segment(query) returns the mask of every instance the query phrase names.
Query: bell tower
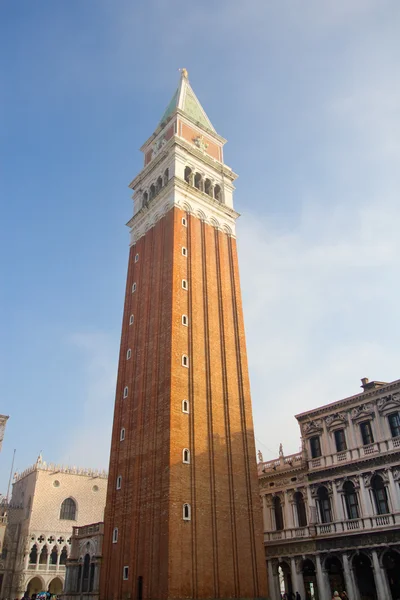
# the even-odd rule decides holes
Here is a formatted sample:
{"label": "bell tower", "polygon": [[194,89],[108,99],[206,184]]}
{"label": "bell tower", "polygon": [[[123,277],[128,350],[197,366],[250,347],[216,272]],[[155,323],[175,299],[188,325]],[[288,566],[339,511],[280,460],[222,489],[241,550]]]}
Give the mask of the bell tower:
{"label": "bell tower", "polygon": [[182,69],[179,85],[152,136],[143,144],[144,167],[131,184],[135,209],[129,223],[130,247],[112,436],[100,596],[101,600],[266,598],[266,574],[246,350],[235,236],[235,221],[238,216],[233,207],[234,173],[223,161],[224,138],[218,135],[190,86],[186,69]]}

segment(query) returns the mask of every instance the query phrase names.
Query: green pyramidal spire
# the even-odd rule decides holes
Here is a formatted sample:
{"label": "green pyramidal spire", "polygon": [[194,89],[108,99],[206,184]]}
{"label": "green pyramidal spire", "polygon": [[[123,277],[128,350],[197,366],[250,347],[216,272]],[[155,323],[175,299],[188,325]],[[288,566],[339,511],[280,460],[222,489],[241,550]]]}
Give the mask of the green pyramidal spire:
{"label": "green pyramidal spire", "polygon": [[178,109],[184,113],[191,121],[211,131],[216,132],[208,117],[190,85],[188,78],[188,74],[186,69],[181,69],[181,76],[179,84],[159,123],[159,126],[166,122],[174,113]]}

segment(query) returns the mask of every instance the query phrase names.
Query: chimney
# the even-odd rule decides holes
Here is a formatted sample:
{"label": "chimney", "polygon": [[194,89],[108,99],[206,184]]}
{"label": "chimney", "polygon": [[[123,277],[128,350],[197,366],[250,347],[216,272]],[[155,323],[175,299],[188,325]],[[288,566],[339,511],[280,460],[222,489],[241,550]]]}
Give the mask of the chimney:
{"label": "chimney", "polygon": [[361,381],[361,385],[362,383],[361,387],[363,388],[363,391],[366,391],[367,386],[368,388],[369,379],[367,378],[362,378]]}
{"label": "chimney", "polygon": [[388,384],[386,382],[376,381],[372,381],[370,382],[368,378],[362,378],[361,381],[362,385],[360,386],[362,387],[364,392],[380,388]]}

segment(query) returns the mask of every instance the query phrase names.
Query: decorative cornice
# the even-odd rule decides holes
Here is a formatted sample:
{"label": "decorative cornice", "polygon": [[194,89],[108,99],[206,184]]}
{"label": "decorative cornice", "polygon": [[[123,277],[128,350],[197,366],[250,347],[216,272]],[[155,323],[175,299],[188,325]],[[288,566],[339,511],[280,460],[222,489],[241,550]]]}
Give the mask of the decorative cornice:
{"label": "decorative cornice", "polygon": [[353,408],[351,411],[351,419],[355,421],[359,421],[366,418],[367,419],[371,418],[374,419],[375,415],[374,407],[372,403],[365,403]]}

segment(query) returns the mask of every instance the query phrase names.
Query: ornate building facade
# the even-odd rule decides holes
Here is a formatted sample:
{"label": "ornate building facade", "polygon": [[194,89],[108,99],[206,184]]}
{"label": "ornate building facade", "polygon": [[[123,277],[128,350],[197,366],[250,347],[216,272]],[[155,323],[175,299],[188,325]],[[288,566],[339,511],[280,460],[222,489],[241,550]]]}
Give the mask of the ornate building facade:
{"label": "ornate building facade", "polygon": [[97,600],[99,593],[100,571],[102,559],[102,551],[104,532],[104,523],[100,522],[80,527],[73,527],[73,533],[71,539],[71,547],[66,567],[66,573],[63,600]]}
{"label": "ornate building facade", "polygon": [[330,600],[334,591],[346,591],[351,600],[399,600],[400,591],[400,380],[390,383],[374,382],[362,379],[363,393],[296,415],[301,430],[302,452],[285,457],[281,448],[279,459],[258,464],[259,480],[264,516],[264,539],[272,600],[279,600],[284,591],[288,593],[299,591],[302,599]]}
{"label": "ornate building facade", "polygon": [[134,193],[134,214],[129,223],[131,239],[114,416],[104,535],[104,561],[102,569],[100,595],[102,599],[258,598],[266,596],[266,574],[263,554],[261,512],[259,503],[250,393],[235,234],[236,211],[232,208],[235,174],[223,161],[224,140],[215,130],[189,84],[187,73],[183,68],[180,83],[155,132],[143,145],[144,168],[130,185]]}
{"label": "ornate building facade", "polygon": [[26,591],[30,594],[48,590],[53,593],[61,593],[64,586],[66,561],[70,553],[73,526],[103,520],[107,481],[106,473],[85,469],[71,468],[45,463],[40,456],[37,462],[21,474],[15,474],[11,501],[7,511],[7,525],[3,548],[0,599],[21,598]]}

